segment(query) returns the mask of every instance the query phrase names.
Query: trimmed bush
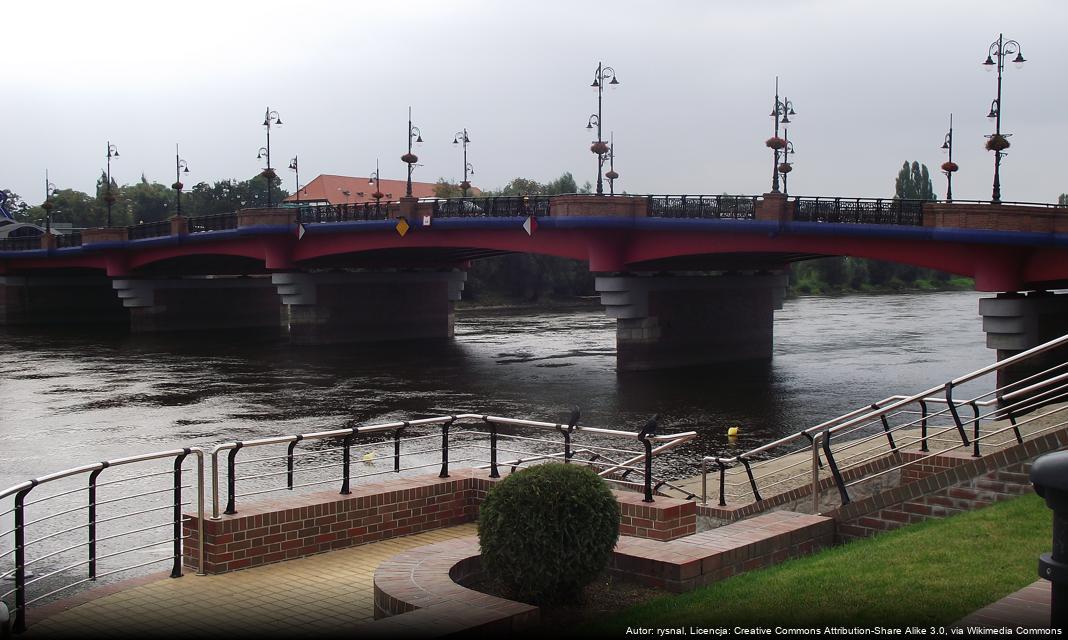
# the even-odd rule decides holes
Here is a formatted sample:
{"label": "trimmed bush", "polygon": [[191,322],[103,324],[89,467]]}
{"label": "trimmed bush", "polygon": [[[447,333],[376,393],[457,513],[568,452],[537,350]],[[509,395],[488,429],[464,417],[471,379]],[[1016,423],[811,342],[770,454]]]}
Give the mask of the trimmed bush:
{"label": "trimmed bush", "polygon": [[533,466],[508,476],[489,491],[480,509],[478,524],[482,566],[487,575],[507,590],[512,598],[534,604],[555,604],[576,600],[583,588],[606,568],[618,537],[620,514],[618,503],[604,480],[589,468],[573,464],[552,463]]}

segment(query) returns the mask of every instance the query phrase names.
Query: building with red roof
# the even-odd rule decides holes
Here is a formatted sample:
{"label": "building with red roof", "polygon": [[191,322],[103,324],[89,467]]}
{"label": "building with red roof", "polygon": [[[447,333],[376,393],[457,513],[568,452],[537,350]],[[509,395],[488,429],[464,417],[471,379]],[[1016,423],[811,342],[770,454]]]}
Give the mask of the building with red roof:
{"label": "building with red roof", "polygon": [[[376,188],[370,178],[322,174],[301,187],[299,193],[286,197],[285,202],[298,202],[313,204],[326,204],[337,205],[374,202],[372,195]],[[383,194],[382,201],[395,201],[404,196],[406,192],[406,181],[381,179],[378,186]],[[412,181],[412,196],[418,198],[435,198],[435,184]],[[479,189],[471,187],[468,195],[475,196],[480,194]]]}

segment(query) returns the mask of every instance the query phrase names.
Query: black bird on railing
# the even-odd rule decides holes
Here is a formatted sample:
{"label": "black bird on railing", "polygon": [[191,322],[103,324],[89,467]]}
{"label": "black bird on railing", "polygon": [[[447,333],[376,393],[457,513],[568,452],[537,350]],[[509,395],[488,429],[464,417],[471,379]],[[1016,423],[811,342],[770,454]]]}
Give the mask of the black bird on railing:
{"label": "black bird on railing", "polygon": [[650,437],[654,437],[660,415],[659,414],[655,414],[638,433],[638,439],[645,440]]}

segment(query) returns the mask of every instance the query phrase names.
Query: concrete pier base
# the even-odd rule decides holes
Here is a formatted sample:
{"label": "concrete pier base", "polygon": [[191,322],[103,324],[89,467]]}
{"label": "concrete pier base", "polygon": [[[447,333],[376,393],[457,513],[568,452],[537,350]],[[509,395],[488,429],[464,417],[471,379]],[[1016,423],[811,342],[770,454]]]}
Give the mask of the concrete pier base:
{"label": "concrete pier base", "polygon": [[114,325],[123,326],[129,322],[129,314],[114,294],[110,279],[104,276],[0,276],[0,325]]}
{"label": "concrete pier base", "polygon": [[633,371],[663,369],[770,358],[772,353],[773,311],[781,308],[787,282],[787,275],[762,273],[749,275],[654,275],[598,276],[596,286],[609,317],[617,318],[617,371]]}
{"label": "concrete pier base", "polygon": [[372,272],[275,273],[272,277],[285,306],[290,339],[294,344],[327,344],[444,338],[452,338],[454,323],[454,302],[460,299],[467,272],[459,271],[382,271]]}
{"label": "concrete pier base", "polygon": [[[982,318],[988,348],[996,350],[998,361],[1068,333],[1068,294],[1056,294],[1045,290],[1025,293],[1002,293],[993,298],[984,298],[979,300],[979,312]],[[1061,363],[1068,362],[1068,347],[1049,351],[1018,365],[1009,367],[998,372],[998,387],[1004,387]]]}
{"label": "concrete pier base", "polygon": [[129,311],[131,332],[144,333],[230,329],[273,329],[281,331],[283,312],[275,287],[268,277],[193,277],[165,279],[115,279],[112,283],[114,294]]}

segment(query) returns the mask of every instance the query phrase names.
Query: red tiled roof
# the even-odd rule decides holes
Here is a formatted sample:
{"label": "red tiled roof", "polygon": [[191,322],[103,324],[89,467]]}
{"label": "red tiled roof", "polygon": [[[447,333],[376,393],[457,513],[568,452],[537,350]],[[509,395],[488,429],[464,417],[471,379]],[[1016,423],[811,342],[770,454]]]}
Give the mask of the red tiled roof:
{"label": "red tiled roof", "polygon": [[[375,190],[374,184],[369,184],[369,178],[322,174],[300,188],[299,200],[303,202],[315,201],[336,204],[375,202],[371,195]],[[383,201],[390,200],[395,201],[404,196],[406,191],[406,180],[382,180],[378,183],[383,195]],[[435,197],[434,184],[412,181],[412,197],[421,198]],[[297,193],[286,198],[285,202],[294,202],[298,200]],[[477,188],[471,188],[468,193],[475,196],[480,193]]]}

